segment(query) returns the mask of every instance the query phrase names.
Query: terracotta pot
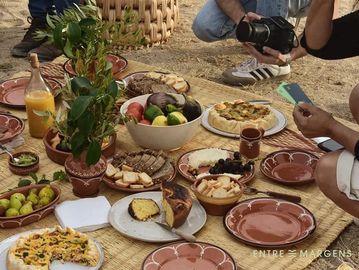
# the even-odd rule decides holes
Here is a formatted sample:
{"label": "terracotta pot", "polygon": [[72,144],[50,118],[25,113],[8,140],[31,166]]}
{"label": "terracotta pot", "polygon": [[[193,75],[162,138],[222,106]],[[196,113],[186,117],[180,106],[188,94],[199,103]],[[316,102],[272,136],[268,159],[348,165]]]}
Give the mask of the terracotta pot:
{"label": "terracotta pot", "polygon": [[36,159],[36,161],[30,165],[18,165],[13,162],[12,163],[11,157],[9,157],[8,162],[9,168],[12,173],[19,175],[29,175],[29,173],[33,173],[38,171],[39,167],[39,156],[36,154],[32,152],[25,151],[19,152],[18,152],[12,155],[15,159],[23,154],[31,155],[35,157]]}
{"label": "terracotta pot", "polygon": [[253,159],[258,157],[260,153],[260,142],[263,136],[265,131],[261,128],[251,127],[247,127],[242,130],[240,136],[240,153],[244,156],[249,159]]}
{"label": "terracotta pot", "polygon": [[[71,153],[69,152],[61,151],[51,146],[51,139],[53,139],[56,135],[56,134],[53,130],[49,129],[45,136],[44,135],[43,141],[47,155],[51,160],[58,164],[63,165],[65,164],[65,160],[69,157]],[[117,134],[115,133],[110,136],[110,140],[108,144],[104,147],[102,149],[102,154],[105,158],[109,158],[113,156],[115,152],[116,148],[116,142]]]}
{"label": "terracotta pot", "polygon": [[87,166],[86,161],[86,152],[83,152],[79,158],[74,158],[72,154],[66,159],[64,166],[68,177],[73,187],[73,192],[76,196],[81,197],[93,197],[97,195],[99,191],[99,187],[105,173],[107,166],[107,162],[105,157],[101,156],[100,160],[94,165]]}

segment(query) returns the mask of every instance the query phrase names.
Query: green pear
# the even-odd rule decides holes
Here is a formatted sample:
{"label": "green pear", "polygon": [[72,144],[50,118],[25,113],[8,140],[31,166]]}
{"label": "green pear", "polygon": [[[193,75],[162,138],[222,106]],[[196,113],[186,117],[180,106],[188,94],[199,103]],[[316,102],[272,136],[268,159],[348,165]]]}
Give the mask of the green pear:
{"label": "green pear", "polygon": [[32,203],[30,202],[25,204],[20,208],[20,210],[19,211],[21,215],[29,214],[29,213],[33,212]]}
{"label": "green pear", "polygon": [[20,215],[19,214],[19,213],[18,209],[13,208],[9,208],[6,212],[6,217],[11,217]]}
{"label": "green pear", "polygon": [[54,199],[55,195],[54,190],[53,192],[52,188],[48,185],[46,186],[40,190],[39,194],[37,195],[41,198],[46,197],[50,198],[50,202],[51,201]]}
{"label": "green pear", "polygon": [[37,204],[39,200],[38,196],[34,193],[30,193],[27,197],[26,200],[30,202],[32,202],[33,205],[36,205]]}
{"label": "green pear", "polygon": [[32,188],[29,193],[30,195],[32,193],[36,195],[38,194],[38,189],[36,188]]}
{"label": "green pear", "polygon": [[20,200],[14,197],[11,197],[9,207],[12,208],[19,210],[21,208],[22,204]]}
{"label": "green pear", "polygon": [[51,201],[52,200],[48,197],[41,197],[37,205],[38,207],[42,207],[50,203]]}
{"label": "green pear", "polygon": [[11,195],[10,200],[13,198],[15,198],[19,200],[20,202],[24,202],[26,199],[25,195],[21,193],[15,193]]}
{"label": "green pear", "polygon": [[0,206],[1,206],[7,210],[9,208],[10,202],[8,199],[0,199]]}

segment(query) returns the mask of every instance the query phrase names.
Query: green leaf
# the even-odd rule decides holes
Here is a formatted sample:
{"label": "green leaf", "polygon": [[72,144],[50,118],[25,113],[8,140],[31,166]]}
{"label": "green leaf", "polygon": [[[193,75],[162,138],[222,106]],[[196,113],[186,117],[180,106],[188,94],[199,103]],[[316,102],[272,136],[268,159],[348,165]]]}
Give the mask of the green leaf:
{"label": "green leaf", "polygon": [[86,18],[82,19],[79,23],[80,27],[86,27],[96,25],[96,20],[92,18]]}
{"label": "green leaf", "polygon": [[78,132],[76,133],[75,133],[71,139],[71,150],[74,157],[78,157],[84,149],[85,143],[86,143],[86,139],[82,133]]}
{"label": "green leaf", "polygon": [[118,90],[118,86],[116,82],[116,80],[115,82],[114,80],[110,82],[108,86],[108,90],[107,88],[109,94],[115,99],[117,98],[119,92]]}
{"label": "green leaf", "polygon": [[52,21],[52,20],[50,16],[50,15],[47,14],[46,17],[46,21],[48,25],[51,29],[55,29],[55,27],[56,27]]}
{"label": "green leaf", "polygon": [[72,45],[69,39],[68,40],[67,38],[66,43],[63,49],[65,55],[69,58],[73,59],[74,57],[72,50]]}
{"label": "green leaf", "polygon": [[72,104],[70,113],[73,120],[76,120],[80,118],[81,116],[86,110],[94,98],[91,96],[78,96],[74,101]]}
{"label": "green leaf", "polygon": [[33,174],[32,172],[28,174],[37,184],[38,181],[38,177],[34,172]]}
{"label": "green leaf", "polygon": [[37,183],[40,184],[50,184],[50,180],[46,179],[42,179]]}
{"label": "green leaf", "polygon": [[79,42],[81,39],[81,28],[78,23],[74,22],[70,22],[68,25],[67,29],[67,33],[68,39],[71,43],[71,44],[75,44]]}
{"label": "green leaf", "polygon": [[78,95],[80,95],[78,94],[84,91],[82,90],[86,90],[87,93],[93,88],[90,82],[87,78],[83,77],[74,77],[71,81],[71,87],[72,91]]}
{"label": "green leaf", "polygon": [[86,163],[88,166],[96,164],[99,160],[101,156],[101,146],[99,142],[97,141],[92,141],[89,146],[88,151],[86,157]]}
{"label": "green leaf", "polygon": [[63,30],[63,26],[62,24],[58,24],[53,31],[53,35],[54,43],[55,47],[56,47],[61,50],[63,50],[64,44],[63,36],[62,32]]}
{"label": "green leaf", "polygon": [[22,187],[30,185],[32,182],[31,180],[27,179],[21,179],[18,183],[18,187]]}
{"label": "green leaf", "polygon": [[68,180],[66,173],[62,170],[58,171],[57,171],[53,173],[53,181],[64,180]]}
{"label": "green leaf", "polygon": [[78,119],[78,123],[79,131],[82,133],[87,137],[91,132],[95,123],[95,118],[92,112],[86,111],[86,113],[82,114],[82,116]]}

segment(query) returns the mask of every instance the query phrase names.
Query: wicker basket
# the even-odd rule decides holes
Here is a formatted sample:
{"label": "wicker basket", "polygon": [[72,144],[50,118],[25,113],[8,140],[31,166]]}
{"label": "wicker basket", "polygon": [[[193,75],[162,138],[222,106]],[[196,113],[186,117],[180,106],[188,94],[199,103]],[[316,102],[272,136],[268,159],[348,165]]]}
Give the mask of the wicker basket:
{"label": "wicker basket", "polygon": [[139,26],[143,31],[147,40],[150,44],[159,43],[166,41],[172,33],[178,21],[179,15],[178,0],[96,0],[97,4],[101,12],[103,20],[113,21],[120,20],[123,9],[127,6],[137,13],[140,21]]}

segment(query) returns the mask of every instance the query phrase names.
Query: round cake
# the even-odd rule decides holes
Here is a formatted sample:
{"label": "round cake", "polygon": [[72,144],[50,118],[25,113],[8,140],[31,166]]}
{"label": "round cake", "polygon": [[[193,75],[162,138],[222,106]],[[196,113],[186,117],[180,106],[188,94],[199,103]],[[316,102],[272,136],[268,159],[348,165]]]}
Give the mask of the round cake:
{"label": "round cake", "polygon": [[233,102],[225,102],[216,104],[209,112],[208,121],[211,126],[222,131],[231,133],[240,134],[243,127],[250,126],[254,126],[258,128],[262,128],[266,130],[273,128],[277,122],[277,118],[274,113],[268,105],[254,104],[249,103],[241,101],[235,101]]}
{"label": "round cake", "polygon": [[77,263],[86,266],[95,266],[99,263],[100,256],[99,252],[93,240],[89,238],[84,234],[69,228],[62,228],[58,226],[54,229],[44,229],[19,238],[9,249],[7,257],[7,270],[48,270],[50,265],[53,260],[58,260],[62,262],[68,262]]}

